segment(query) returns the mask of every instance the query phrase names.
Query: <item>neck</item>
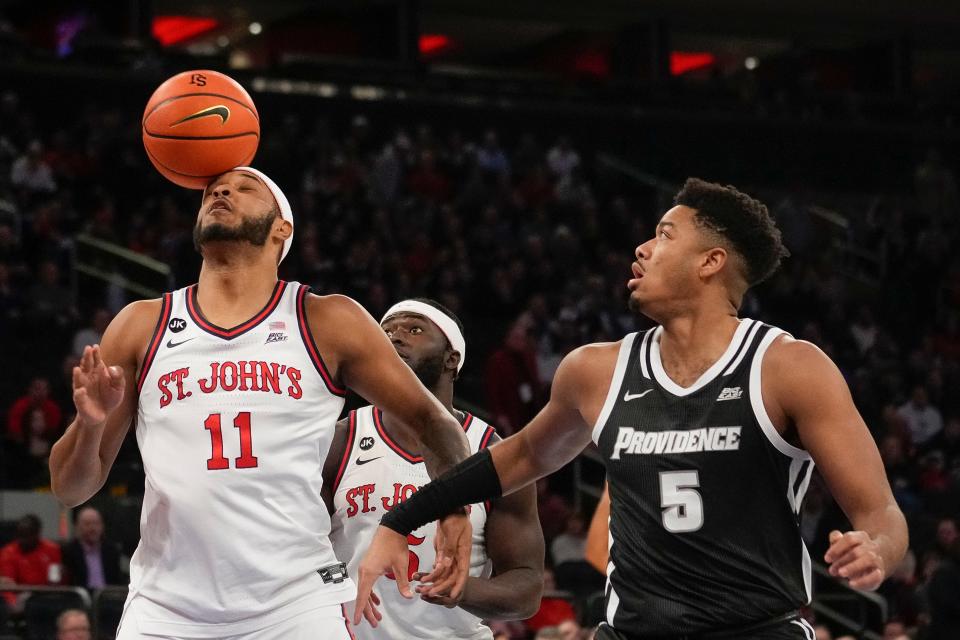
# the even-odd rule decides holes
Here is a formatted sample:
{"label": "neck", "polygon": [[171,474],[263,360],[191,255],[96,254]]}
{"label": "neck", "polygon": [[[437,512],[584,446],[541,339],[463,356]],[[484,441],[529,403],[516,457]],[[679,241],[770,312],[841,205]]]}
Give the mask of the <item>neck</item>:
{"label": "neck", "polygon": [[238,251],[239,257],[225,257],[206,251],[199,276],[197,294],[200,307],[207,319],[216,324],[226,327],[244,321],[261,309],[269,298],[273,291],[278,279],[275,260],[264,260],[264,252],[259,251],[260,256],[244,256],[244,251]]}
{"label": "neck", "polygon": [[730,304],[723,305],[714,303],[690,309],[662,321],[663,332],[660,343],[660,352],[664,359],[688,361],[715,361],[726,349],[739,323],[736,311]]}

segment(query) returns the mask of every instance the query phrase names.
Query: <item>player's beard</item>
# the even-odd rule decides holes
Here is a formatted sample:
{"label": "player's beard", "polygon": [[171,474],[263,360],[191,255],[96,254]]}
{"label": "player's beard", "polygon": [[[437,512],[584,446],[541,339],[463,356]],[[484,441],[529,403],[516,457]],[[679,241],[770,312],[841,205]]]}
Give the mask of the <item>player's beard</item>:
{"label": "player's beard", "polygon": [[424,359],[417,363],[415,367],[411,367],[416,376],[426,388],[431,390],[435,388],[443,371],[444,352],[441,352],[433,357]]}
{"label": "player's beard", "polygon": [[246,219],[236,226],[229,226],[218,222],[214,222],[202,227],[198,221],[194,228],[193,237],[195,248],[199,253],[203,244],[210,242],[246,242],[255,246],[264,246],[269,236],[273,222],[277,215],[276,211],[271,211],[258,218]]}

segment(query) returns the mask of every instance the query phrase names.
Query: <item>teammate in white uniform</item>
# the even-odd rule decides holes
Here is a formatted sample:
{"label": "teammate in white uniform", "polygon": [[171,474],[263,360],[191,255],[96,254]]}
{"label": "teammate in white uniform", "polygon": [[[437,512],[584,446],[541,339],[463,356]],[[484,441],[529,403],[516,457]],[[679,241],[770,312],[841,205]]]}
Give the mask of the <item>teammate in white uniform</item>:
{"label": "teammate in white uniform", "polygon": [[[315,297],[302,285],[277,280],[277,267],[290,248],[293,228],[290,204],[272,180],[252,168],[238,168],[215,179],[204,191],[193,240],[204,259],[198,283],[155,300],[136,302],[124,309],[108,327],[101,345],[85,348],[81,365],[74,370],[74,399],[79,415],[50,453],[52,487],[59,500],[73,507],[100,490],[133,419],[146,473],[140,544],[131,562],[131,584],[118,639],[227,638],[234,640],[346,639],[351,635],[341,604],[354,598],[355,586],[329,544],[330,519],[321,501],[322,468],[348,386],[390,411],[421,438],[428,470],[432,476],[468,455],[467,443],[459,424],[404,365],[376,322],[358,305],[344,296]],[[443,523],[444,555],[466,564],[470,558],[470,527],[465,512]]]}
{"label": "teammate in white uniform", "polygon": [[[542,586],[544,543],[539,523],[533,486],[492,503],[473,504],[470,516],[473,527],[473,548],[467,585],[462,599],[405,599],[394,587],[384,589],[379,608],[382,614],[375,630],[363,623],[353,630],[359,640],[462,639],[492,639],[492,633],[481,620],[527,618],[537,610]],[[408,497],[429,480],[415,441],[378,407],[366,405],[340,422],[324,470],[323,495],[332,516],[331,540],[338,558],[346,562],[353,575],[384,513]],[[452,406],[454,383],[466,357],[462,325],[453,313],[434,301],[420,298],[397,303],[385,315],[381,324],[400,356],[463,426],[473,453],[500,439],[489,424]],[[427,525],[410,534],[409,578],[414,579],[434,562],[434,525]]]}

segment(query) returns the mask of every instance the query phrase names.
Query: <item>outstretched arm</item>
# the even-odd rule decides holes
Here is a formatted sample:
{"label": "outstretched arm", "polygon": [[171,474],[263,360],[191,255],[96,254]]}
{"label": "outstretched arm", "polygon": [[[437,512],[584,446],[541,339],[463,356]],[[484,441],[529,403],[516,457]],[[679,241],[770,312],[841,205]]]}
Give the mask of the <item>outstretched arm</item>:
{"label": "outstretched arm", "polygon": [[160,313],[160,300],[134,302],[122,310],[106,329],[100,345],[86,347],[79,367],[74,367],[73,378],[74,400],[77,410],[77,416],[51,450],[49,461],[52,493],[66,506],[75,506],[91,498],[104,484],[136,411],[138,398],[136,383],[140,355],[145,351]]}
{"label": "outstretched arm", "polygon": [[537,510],[536,491],[531,485],[494,502],[487,518],[484,534],[487,554],[492,563],[493,575],[489,578],[469,577],[462,598],[458,601],[446,596],[429,596],[425,593],[430,585],[417,586],[417,590],[425,601],[450,607],[457,606],[483,619],[492,620],[526,619],[538,610],[543,585],[544,541]]}
{"label": "outstretched arm", "polygon": [[[407,556],[406,535],[420,526],[438,518],[455,508],[507,495],[560,468],[581,452],[591,439],[591,428],[599,414],[609,386],[618,352],[618,345],[590,345],[576,350],[564,358],[555,376],[550,399],[545,408],[522,430],[500,443],[469,458],[439,479],[429,483],[408,500],[392,510],[385,516],[360,567],[356,621],[377,578],[389,569],[398,575],[405,566]],[[428,590],[428,596],[443,593],[442,587]]]}
{"label": "outstretched arm", "polygon": [[844,533],[835,531],[830,534],[830,546],[825,557],[832,575],[844,578],[855,588],[875,590],[899,563],[906,551],[908,536],[905,519],[892,494],[877,447],[855,405],[840,371],[824,353],[812,344],[785,337],[772,344],[762,365],[762,387],[768,414],[775,425],[793,425],[801,443],[817,464],[831,492],[856,530]]}

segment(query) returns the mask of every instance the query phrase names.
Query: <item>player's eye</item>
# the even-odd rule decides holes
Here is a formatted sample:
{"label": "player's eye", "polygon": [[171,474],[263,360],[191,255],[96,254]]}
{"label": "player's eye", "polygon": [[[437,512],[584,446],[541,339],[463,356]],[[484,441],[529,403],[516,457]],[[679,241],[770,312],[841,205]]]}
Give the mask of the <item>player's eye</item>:
{"label": "player's eye", "polygon": [[420,327],[413,327],[409,332],[413,335],[418,335],[422,333],[423,329]]}

